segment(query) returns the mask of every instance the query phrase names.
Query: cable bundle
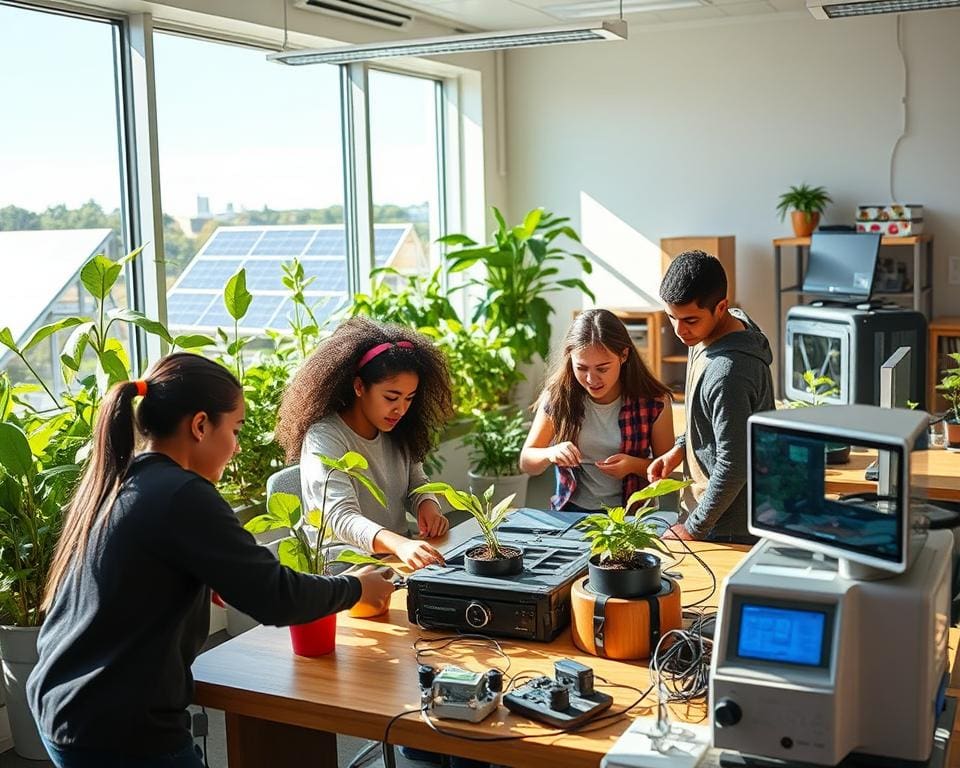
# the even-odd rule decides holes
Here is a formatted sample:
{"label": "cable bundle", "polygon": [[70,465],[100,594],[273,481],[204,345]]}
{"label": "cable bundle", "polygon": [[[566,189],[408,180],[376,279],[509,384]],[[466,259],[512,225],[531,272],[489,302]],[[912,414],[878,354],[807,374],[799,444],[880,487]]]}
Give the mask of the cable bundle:
{"label": "cable bundle", "polygon": [[707,695],[713,641],[703,634],[704,625],[715,618],[715,614],[699,613],[689,629],[672,630],[664,634],[658,643],[650,662],[653,681],[658,690],[661,700],[687,702]]}

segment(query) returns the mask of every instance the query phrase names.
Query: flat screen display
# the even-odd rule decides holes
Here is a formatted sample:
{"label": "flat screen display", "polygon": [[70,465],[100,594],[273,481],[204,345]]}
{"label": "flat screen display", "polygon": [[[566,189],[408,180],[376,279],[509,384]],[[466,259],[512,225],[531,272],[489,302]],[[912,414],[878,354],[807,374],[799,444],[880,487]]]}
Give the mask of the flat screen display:
{"label": "flat screen display", "polygon": [[831,233],[816,232],[811,237],[808,265],[802,288],[803,293],[826,295],[854,299],[870,299],[882,235],[865,233]]}
{"label": "flat screen display", "polygon": [[[831,441],[806,432],[751,424],[751,443],[750,515],[754,527],[800,540],[898,563],[903,556],[902,531],[905,516],[902,509],[901,454],[887,446],[841,443]],[[890,495],[866,499],[855,496],[843,497],[827,491],[831,478],[854,466],[864,468],[881,454],[888,458],[890,470]],[[808,549],[818,549],[798,541],[796,546]]]}
{"label": "flat screen display", "polygon": [[775,607],[757,604],[741,603],[737,647],[738,657],[776,663],[809,666],[822,666],[824,662],[824,646],[826,641],[827,617],[825,612]]}

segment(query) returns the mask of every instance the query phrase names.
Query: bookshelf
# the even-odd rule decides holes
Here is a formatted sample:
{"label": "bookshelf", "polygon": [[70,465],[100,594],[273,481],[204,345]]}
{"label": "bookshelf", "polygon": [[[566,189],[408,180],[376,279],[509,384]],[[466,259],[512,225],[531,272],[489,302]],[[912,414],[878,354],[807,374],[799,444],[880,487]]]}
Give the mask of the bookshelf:
{"label": "bookshelf", "polygon": [[928,409],[931,413],[945,411],[948,407],[947,402],[936,389],[944,369],[950,367],[956,367],[952,360],[946,356],[950,353],[960,352],[960,316],[935,318],[929,325],[928,368],[927,384],[928,388],[928,395],[927,399]]}
{"label": "bookshelf", "polygon": [[686,349],[676,337],[666,319],[666,314],[659,307],[642,307],[640,308],[614,308],[610,310],[623,321],[634,342],[638,352],[655,377],[663,381],[673,390],[675,400],[682,401],[687,359]]}

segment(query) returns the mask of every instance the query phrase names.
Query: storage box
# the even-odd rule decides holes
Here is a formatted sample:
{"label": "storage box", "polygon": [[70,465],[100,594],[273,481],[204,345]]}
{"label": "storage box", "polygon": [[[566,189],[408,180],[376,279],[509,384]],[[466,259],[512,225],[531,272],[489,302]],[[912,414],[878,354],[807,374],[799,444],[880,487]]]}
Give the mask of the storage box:
{"label": "storage box", "polygon": [[923,219],[923,206],[919,204],[860,205],[856,215],[856,227],[858,232],[879,233],[884,236],[901,237],[916,235],[922,233]]}
{"label": "storage box", "polygon": [[923,227],[923,219],[917,219],[915,220],[862,221],[857,222],[856,227],[858,232],[879,233],[886,236],[904,237],[921,234]]}

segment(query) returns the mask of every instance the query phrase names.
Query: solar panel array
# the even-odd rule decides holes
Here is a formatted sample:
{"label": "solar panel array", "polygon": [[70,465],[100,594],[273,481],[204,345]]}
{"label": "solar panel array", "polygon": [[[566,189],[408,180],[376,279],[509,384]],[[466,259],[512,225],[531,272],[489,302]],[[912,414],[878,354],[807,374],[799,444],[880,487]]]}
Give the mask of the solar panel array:
{"label": "solar panel array", "polygon": [[[242,266],[245,270],[247,288],[254,297],[240,327],[244,333],[261,333],[265,330],[287,331],[294,307],[282,282],[283,274],[281,265],[298,257],[304,269],[305,278],[315,278],[305,293],[308,302],[316,307],[315,311],[318,321],[326,319],[344,304],[347,298],[347,272],[345,231],[342,225],[297,225],[299,226],[220,227],[185,268],[167,295],[168,326],[176,332],[215,332],[217,327],[232,328],[234,322],[224,306],[222,292],[227,282]],[[378,267],[389,265],[412,228],[409,224],[376,224],[374,231],[375,262]]]}

